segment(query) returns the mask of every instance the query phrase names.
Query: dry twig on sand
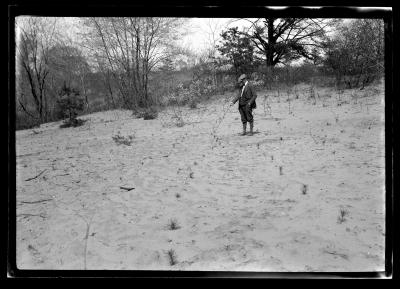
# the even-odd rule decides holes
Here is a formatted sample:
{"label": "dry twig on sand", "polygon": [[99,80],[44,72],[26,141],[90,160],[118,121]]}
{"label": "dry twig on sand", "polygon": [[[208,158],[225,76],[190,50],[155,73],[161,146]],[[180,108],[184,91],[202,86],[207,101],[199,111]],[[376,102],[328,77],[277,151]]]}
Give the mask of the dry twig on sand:
{"label": "dry twig on sand", "polygon": [[31,178],[26,179],[25,181],[29,181],[37,178],[41,175],[46,171],[46,169],[44,170],[36,176]]}
{"label": "dry twig on sand", "polygon": [[25,218],[37,216],[35,217],[42,217],[40,218],[45,219],[46,217],[45,215],[41,214],[21,214],[17,215],[17,217],[21,217]]}
{"label": "dry twig on sand", "polygon": [[342,258],[346,260],[348,260],[348,256],[345,254],[339,253],[335,251],[329,251],[325,249],[324,248],[323,252],[326,253],[341,257]]}
{"label": "dry twig on sand", "polygon": [[128,187],[124,187],[120,186],[120,189],[127,190],[125,191],[130,191],[134,189],[136,188],[131,187],[133,188]]}
{"label": "dry twig on sand", "polygon": [[27,201],[22,201],[19,203],[32,204],[39,203],[48,201],[52,201],[54,199],[42,199],[44,200],[32,201],[33,202]]}

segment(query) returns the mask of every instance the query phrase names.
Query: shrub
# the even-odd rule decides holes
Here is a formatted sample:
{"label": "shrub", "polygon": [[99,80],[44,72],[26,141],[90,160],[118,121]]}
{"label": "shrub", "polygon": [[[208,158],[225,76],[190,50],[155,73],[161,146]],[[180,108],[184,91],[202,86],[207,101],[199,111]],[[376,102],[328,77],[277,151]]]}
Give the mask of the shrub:
{"label": "shrub", "polygon": [[138,118],[144,118],[142,119],[147,120],[156,119],[158,115],[158,114],[157,110],[153,107],[151,107],[132,113]]}
{"label": "shrub", "polygon": [[69,119],[63,122],[64,123],[60,125],[60,129],[61,128],[76,127],[81,126],[88,120],[79,119],[75,119],[77,118],[71,120]]}
{"label": "shrub", "polygon": [[169,260],[169,264],[172,266],[176,265],[178,263],[176,254],[174,250],[172,249],[171,249],[167,251],[167,255]]}
{"label": "shrub", "polygon": [[346,221],[346,218],[345,217],[350,213],[347,210],[342,208],[341,210],[340,208],[338,219],[337,217],[337,222],[340,224]]}
{"label": "shrub", "polygon": [[191,109],[196,109],[197,107],[197,101],[194,99],[193,98],[190,102],[190,105],[189,105]]}
{"label": "shrub", "polygon": [[123,144],[129,146],[132,144],[134,137],[133,135],[132,135],[125,137],[118,134],[112,137],[116,144],[117,143],[119,145]]}
{"label": "shrub", "polygon": [[78,90],[73,88],[68,87],[65,82],[59,93],[59,99],[57,99],[57,105],[58,113],[60,118],[68,118],[61,127],[68,127],[72,126],[74,127],[82,125],[85,121],[77,119],[78,112],[83,111],[84,107],[84,99],[80,95]]}
{"label": "shrub", "polygon": [[18,130],[22,130],[36,128],[40,127],[40,123],[38,120],[34,119],[30,116],[22,113],[16,113],[15,124],[15,129]]}
{"label": "shrub", "polygon": [[152,108],[149,108],[145,110],[143,115],[143,119],[146,120],[156,119],[158,115],[158,113],[156,109]]}
{"label": "shrub", "polygon": [[175,219],[171,219],[168,224],[167,227],[170,230],[176,230],[181,228],[178,224],[177,220]]}

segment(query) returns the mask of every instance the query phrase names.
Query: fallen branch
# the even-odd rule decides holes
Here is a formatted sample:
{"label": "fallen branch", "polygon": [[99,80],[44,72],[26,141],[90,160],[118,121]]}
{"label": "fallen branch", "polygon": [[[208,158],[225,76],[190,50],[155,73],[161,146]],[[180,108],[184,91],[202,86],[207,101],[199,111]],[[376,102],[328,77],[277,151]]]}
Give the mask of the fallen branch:
{"label": "fallen branch", "polygon": [[27,201],[21,201],[21,203],[31,204],[43,202],[50,201],[52,201],[52,199],[43,199],[45,200],[40,200],[31,202]]}
{"label": "fallen branch", "polygon": [[127,190],[125,191],[130,191],[134,189],[136,188],[134,188],[124,187],[120,186],[120,189]]}
{"label": "fallen branch", "polygon": [[85,240],[84,255],[84,270],[87,270],[87,249],[89,233],[90,229],[91,221],[88,223],[87,224],[86,231],[84,239]]}
{"label": "fallen branch", "polygon": [[26,179],[25,181],[29,181],[37,178],[46,171],[46,169],[44,170],[36,176],[31,178]]}
{"label": "fallen branch", "polygon": [[19,217],[25,217],[23,218],[31,217],[35,216],[40,217],[44,219],[47,218],[43,215],[41,214],[37,215],[39,214],[20,214],[16,216]]}
{"label": "fallen branch", "polygon": [[346,260],[348,260],[348,256],[346,254],[342,254],[334,251],[332,252],[333,251],[329,251],[325,249],[324,252],[329,254],[336,255]]}
{"label": "fallen branch", "polygon": [[57,176],[66,176],[71,174],[67,173],[66,174],[54,175]]}

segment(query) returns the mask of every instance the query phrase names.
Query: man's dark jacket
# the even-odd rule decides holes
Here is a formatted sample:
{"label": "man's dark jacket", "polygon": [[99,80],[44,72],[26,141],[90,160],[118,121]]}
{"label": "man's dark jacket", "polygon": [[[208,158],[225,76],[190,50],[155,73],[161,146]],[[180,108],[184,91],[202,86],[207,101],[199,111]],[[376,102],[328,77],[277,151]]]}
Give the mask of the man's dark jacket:
{"label": "man's dark jacket", "polygon": [[251,110],[256,108],[256,101],[257,95],[254,88],[251,86],[249,82],[248,82],[244,89],[242,96],[241,95],[242,89],[241,87],[237,96],[233,101],[233,103],[236,103],[239,99],[239,106],[242,106],[247,104],[250,103]]}

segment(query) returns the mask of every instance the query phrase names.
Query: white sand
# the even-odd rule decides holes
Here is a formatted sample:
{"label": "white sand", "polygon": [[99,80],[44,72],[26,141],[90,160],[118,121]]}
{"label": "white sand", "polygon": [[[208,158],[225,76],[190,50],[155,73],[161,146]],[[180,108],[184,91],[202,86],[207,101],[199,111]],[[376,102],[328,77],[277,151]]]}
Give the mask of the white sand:
{"label": "white sand", "polygon": [[[60,122],[47,124],[35,129],[16,132],[17,170],[17,267],[22,269],[199,270],[214,271],[369,271],[384,270],[385,237],[385,189],[384,90],[383,86],[362,90],[346,90],[341,99],[348,102],[338,107],[336,91],[320,88],[316,106],[308,99],[308,85],[298,85],[299,100],[292,96],[290,115],[285,93],[281,94],[279,103],[275,92],[269,92],[272,112],[262,107],[265,92],[259,92],[255,114],[255,135],[240,137],[241,125],[237,105],[230,107],[224,102],[228,94],[192,110],[185,108],[182,114],[185,124],[182,128],[174,125],[172,108],[167,110],[154,120],[134,119],[129,111],[108,111],[81,117],[88,120],[82,127],[59,129]],[[116,144],[112,137],[118,134],[125,136],[134,135],[132,145]],[[171,265],[167,250],[174,250],[176,265]],[[341,208],[348,212],[342,223],[338,221]],[[168,225],[174,219],[180,228],[169,230]],[[129,192],[119,186],[134,187]],[[303,184],[308,187],[303,195]],[[39,177],[26,181],[42,172]]]}

